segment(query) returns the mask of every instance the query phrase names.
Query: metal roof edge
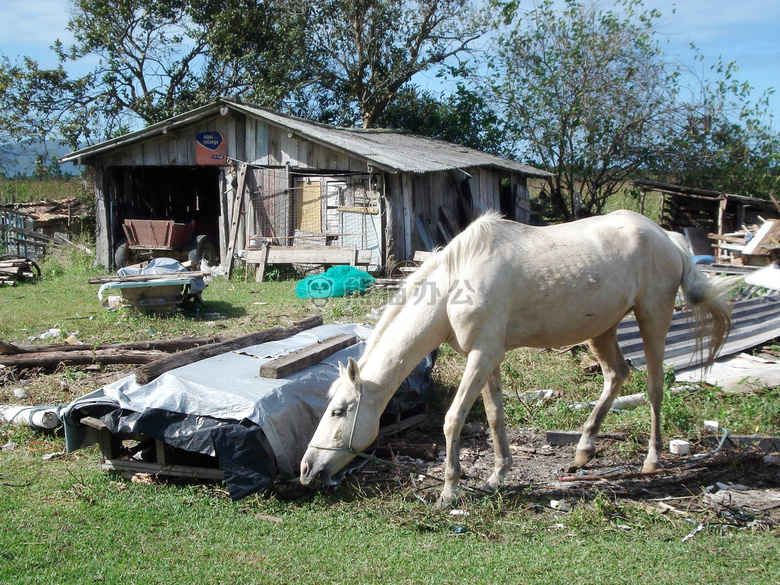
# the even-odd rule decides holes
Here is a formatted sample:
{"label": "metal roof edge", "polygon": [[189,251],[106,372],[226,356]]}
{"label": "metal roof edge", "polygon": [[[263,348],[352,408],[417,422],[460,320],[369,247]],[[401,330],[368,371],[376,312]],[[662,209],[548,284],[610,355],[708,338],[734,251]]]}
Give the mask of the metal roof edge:
{"label": "metal roof edge", "polygon": [[[138,142],[156,137],[168,131],[220,113],[221,107],[227,107],[234,111],[260,119],[271,125],[291,131],[312,142],[362,160],[371,165],[386,172],[419,174],[427,172],[390,164],[385,160],[363,153],[357,148],[350,148],[348,144],[336,144],[314,130],[332,133],[333,137],[351,135],[355,137],[382,134],[393,134],[413,140],[428,140],[452,147],[460,145],[438,139],[391,129],[372,129],[340,127],[292,116],[258,105],[237,101],[224,97],[217,97],[214,101],[204,106],[150,125],[140,130],[69,153],[59,160],[63,163],[70,162],[83,165],[82,160],[116,148],[123,148]],[[484,157],[484,161],[472,161],[443,170],[460,170],[468,168],[495,168],[539,178],[551,177],[552,173],[509,159],[467,147],[460,147]]]}
{"label": "metal roof edge", "polygon": [[222,105],[233,106],[232,102],[218,98],[215,101],[195,109],[150,125],[142,129],[71,152],[59,159],[60,163],[72,162],[76,164],[81,164],[78,159],[98,154],[105,151],[126,146],[164,133],[169,129],[178,127],[218,113]]}

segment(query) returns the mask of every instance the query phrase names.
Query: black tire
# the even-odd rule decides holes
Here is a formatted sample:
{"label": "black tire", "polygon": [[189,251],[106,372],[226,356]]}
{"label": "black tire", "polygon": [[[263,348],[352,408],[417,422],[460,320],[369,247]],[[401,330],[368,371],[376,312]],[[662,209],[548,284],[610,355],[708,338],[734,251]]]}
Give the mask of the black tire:
{"label": "black tire", "polygon": [[188,258],[193,265],[194,269],[199,270],[202,261],[206,261],[209,266],[216,266],[219,262],[219,254],[216,246],[210,237],[203,235],[198,235],[192,242]]}
{"label": "black tire", "polygon": [[115,269],[119,269],[132,264],[131,259],[131,254],[132,252],[128,245],[127,240],[123,238],[119,242],[115,250],[114,257],[114,261]]}

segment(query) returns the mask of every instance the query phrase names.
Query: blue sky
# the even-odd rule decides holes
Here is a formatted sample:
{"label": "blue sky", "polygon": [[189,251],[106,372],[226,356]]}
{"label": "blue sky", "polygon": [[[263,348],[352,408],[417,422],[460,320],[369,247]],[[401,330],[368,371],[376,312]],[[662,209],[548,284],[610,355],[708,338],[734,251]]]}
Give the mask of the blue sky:
{"label": "blue sky", "polygon": [[[659,29],[669,40],[668,52],[687,56],[689,43],[694,42],[705,57],[704,65],[699,66],[700,72],[716,62],[721,55],[724,61],[736,61],[739,67],[737,79],[748,82],[755,88],[754,96],[771,87],[780,88],[780,0],[676,0],[645,0],[646,8],[657,8],[665,15]],[[57,62],[49,48],[57,37],[67,45],[71,39],[66,29],[69,3],[65,0],[0,0],[0,53],[13,60],[22,55],[33,57],[44,67],[53,67]],[[775,118],[773,125],[775,130],[780,129],[780,96],[774,95],[769,99]],[[530,5],[530,0],[524,0],[523,4]],[[676,14],[671,12],[676,5]]]}

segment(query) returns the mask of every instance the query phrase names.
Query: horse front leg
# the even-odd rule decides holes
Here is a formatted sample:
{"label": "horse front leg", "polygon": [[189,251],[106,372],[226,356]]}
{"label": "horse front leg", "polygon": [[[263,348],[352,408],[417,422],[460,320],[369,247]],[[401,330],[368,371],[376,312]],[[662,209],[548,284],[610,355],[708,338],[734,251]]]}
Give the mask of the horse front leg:
{"label": "horse front leg", "polygon": [[504,484],[506,476],[513,463],[507,435],[501,388],[501,375],[500,368],[496,368],[482,391],[482,396],[488,421],[490,426],[494,449],[494,470],[487,482],[481,488],[486,491],[495,491]]}
{"label": "horse front leg", "polygon": [[444,432],[446,444],[445,475],[444,486],[436,506],[443,507],[451,505],[457,501],[458,493],[458,486],[462,471],[460,463],[460,434],[466,418],[478,395],[487,382],[489,377],[497,366],[484,352],[473,350],[468,355],[467,364],[459,387],[451,405],[446,414],[444,424]]}

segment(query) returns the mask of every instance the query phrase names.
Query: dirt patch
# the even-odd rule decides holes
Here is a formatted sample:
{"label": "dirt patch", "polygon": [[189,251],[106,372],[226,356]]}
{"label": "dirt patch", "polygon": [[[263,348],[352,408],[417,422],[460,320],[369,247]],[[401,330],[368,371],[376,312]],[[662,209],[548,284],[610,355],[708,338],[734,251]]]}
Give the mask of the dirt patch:
{"label": "dirt patch", "polygon": [[[578,502],[605,496],[616,501],[631,501],[674,513],[715,512],[736,522],[759,521],[770,527],[780,523],[780,455],[776,452],[765,453],[756,447],[734,447],[728,444],[715,453],[712,444],[693,445],[690,456],[681,457],[667,453],[663,455],[664,470],[654,474],[640,474],[645,445],[625,445],[627,439],[603,439],[598,443],[599,453],[582,472],[573,468],[575,445],[558,446],[547,443],[546,435],[522,429],[512,429],[509,434],[514,463],[501,497],[531,502],[537,505],[570,508]],[[407,469],[401,470],[388,464],[373,462],[354,473],[355,480],[363,484],[400,482],[417,488],[426,500],[432,502],[442,484],[430,478],[444,477],[444,438],[440,430],[432,427],[412,430],[393,438],[376,452],[386,460],[394,460]],[[481,425],[471,424],[462,441],[461,458],[464,492],[480,495],[477,490],[489,476],[493,467],[492,443]],[[417,449],[420,445],[427,446],[422,452]],[[435,451],[435,457],[424,456]]]}

